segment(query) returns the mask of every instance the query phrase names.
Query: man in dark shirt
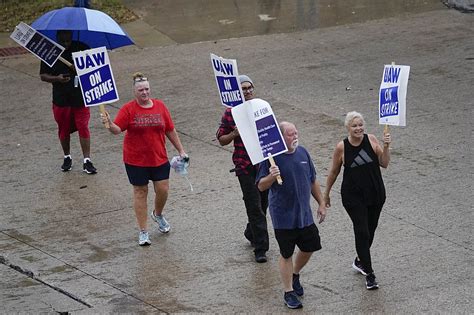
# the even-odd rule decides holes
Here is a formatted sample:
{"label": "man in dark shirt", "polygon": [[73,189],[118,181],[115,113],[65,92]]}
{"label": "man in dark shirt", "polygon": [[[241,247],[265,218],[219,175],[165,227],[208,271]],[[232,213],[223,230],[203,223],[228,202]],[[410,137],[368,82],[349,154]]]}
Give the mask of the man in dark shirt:
{"label": "man in dark shirt", "polygon": [[[255,179],[257,171],[257,166],[252,165],[251,161],[240,136],[232,115],[231,108],[227,108],[222,116],[221,123],[216,135],[219,142],[223,146],[233,142],[234,146],[234,150],[232,159],[235,166],[235,172],[238,177],[242,192],[248,218],[248,222],[244,234],[254,247],[255,259],[257,263],[263,263],[267,261],[266,253],[269,248],[269,243],[266,216],[266,210],[268,206],[268,192],[261,192],[256,188]],[[254,86],[252,81],[247,75],[240,75],[239,78],[246,102],[254,98]]]}
{"label": "man in dark shirt", "polygon": [[[52,104],[54,117],[58,125],[58,135],[64,154],[64,161],[61,170],[65,172],[72,169],[72,158],[70,152],[70,134],[78,130],[82,152],[84,157],[83,167],[83,171],[88,174],[94,174],[98,172],[93,165],[90,158],[90,137],[89,126],[90,112],[88,107],[85,107],[78,81],[75,77],[75,71],[60,61],[57,61],[51,68],[43,62],[41,62],[40,73],[41,80],[52,84]],[[61,30],[57,32],[57,41],[66,48],[62,55],[63,58],[72,63],[72,53],[89,49],[84,43],[72,40],[72,31]]]}

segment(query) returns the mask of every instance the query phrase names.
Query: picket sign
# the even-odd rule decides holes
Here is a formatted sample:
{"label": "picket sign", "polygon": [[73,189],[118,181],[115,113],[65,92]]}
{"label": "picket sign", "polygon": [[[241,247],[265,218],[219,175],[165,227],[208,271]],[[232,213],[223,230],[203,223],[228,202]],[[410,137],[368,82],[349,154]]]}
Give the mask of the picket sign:
{"label": "picket sign", "polygon": [[[385,65],[379,92],[379,103],[378,108],[379,124],[384,124],[384,134],[389,133],[389,125],[406,126],[406,100],[408,80],[410,70],[410,66],[399,65],[395,65],[395,61],[390,64],[392,65]],[[388,147],[387,142],[384,146]]]}
{"label": "picket sign", "polygon": [[[104,104],[108,104],[119,100],[118,92],[116,87],[110,62],[106,47],[106,46],[73,53],[72,55],[76,71],[78,75],[85,106],[99,106],[101,113],[105,115],[105,111]],[[106,128],[111,127],[106,124]]]}

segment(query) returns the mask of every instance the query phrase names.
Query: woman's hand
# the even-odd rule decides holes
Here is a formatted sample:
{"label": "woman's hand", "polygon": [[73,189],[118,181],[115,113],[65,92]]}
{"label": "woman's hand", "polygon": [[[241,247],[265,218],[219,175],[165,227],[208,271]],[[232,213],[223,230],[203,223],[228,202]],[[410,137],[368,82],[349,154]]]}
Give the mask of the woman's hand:
{"label": "woman's hand", "polygon": [[389,146],[391,142],[391,136],[389,132],[384,132],[383,139],[384,147],[389,147]]}
{"label": "woman's hand", "polygon": [[109,113],[106,111],[102,112],[104,113],[100,113],[101,119],[103,124],[104,124],[108,123],[110,126],[111,122],[111,119]]}

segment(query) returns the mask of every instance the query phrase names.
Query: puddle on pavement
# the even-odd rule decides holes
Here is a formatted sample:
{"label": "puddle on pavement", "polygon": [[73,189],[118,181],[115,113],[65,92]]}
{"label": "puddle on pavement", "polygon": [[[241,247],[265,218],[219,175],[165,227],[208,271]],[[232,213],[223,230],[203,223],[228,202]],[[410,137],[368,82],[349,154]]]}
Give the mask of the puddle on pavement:
{"label": "puddle on pavement", "polygon": [[169,37],[177,43],[185,43],[277,33],[283,33],[348,24],[403,15],[409,13],[417,13],[447,8],[438,0],[418,0],[404,1],[382,0],[235,0],[126,0],[122,1],[147,23],[155,29]]}

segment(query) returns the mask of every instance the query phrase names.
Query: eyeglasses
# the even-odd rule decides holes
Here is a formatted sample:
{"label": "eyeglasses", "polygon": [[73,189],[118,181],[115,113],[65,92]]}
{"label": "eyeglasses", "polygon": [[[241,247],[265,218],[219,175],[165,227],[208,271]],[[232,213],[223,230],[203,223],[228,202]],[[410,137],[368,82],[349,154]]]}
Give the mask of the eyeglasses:
{"label": "eyeglasses", "polygon": [[147,81],[149,80],[145,77],[138,77],[134,79],[134,82],[140,82]]}
{"label": "eyeglasses", "polygon": [[244,93],[249,92],[249,93],[253,92],[254,88],[252,87],[242,87],[242,90]]}

